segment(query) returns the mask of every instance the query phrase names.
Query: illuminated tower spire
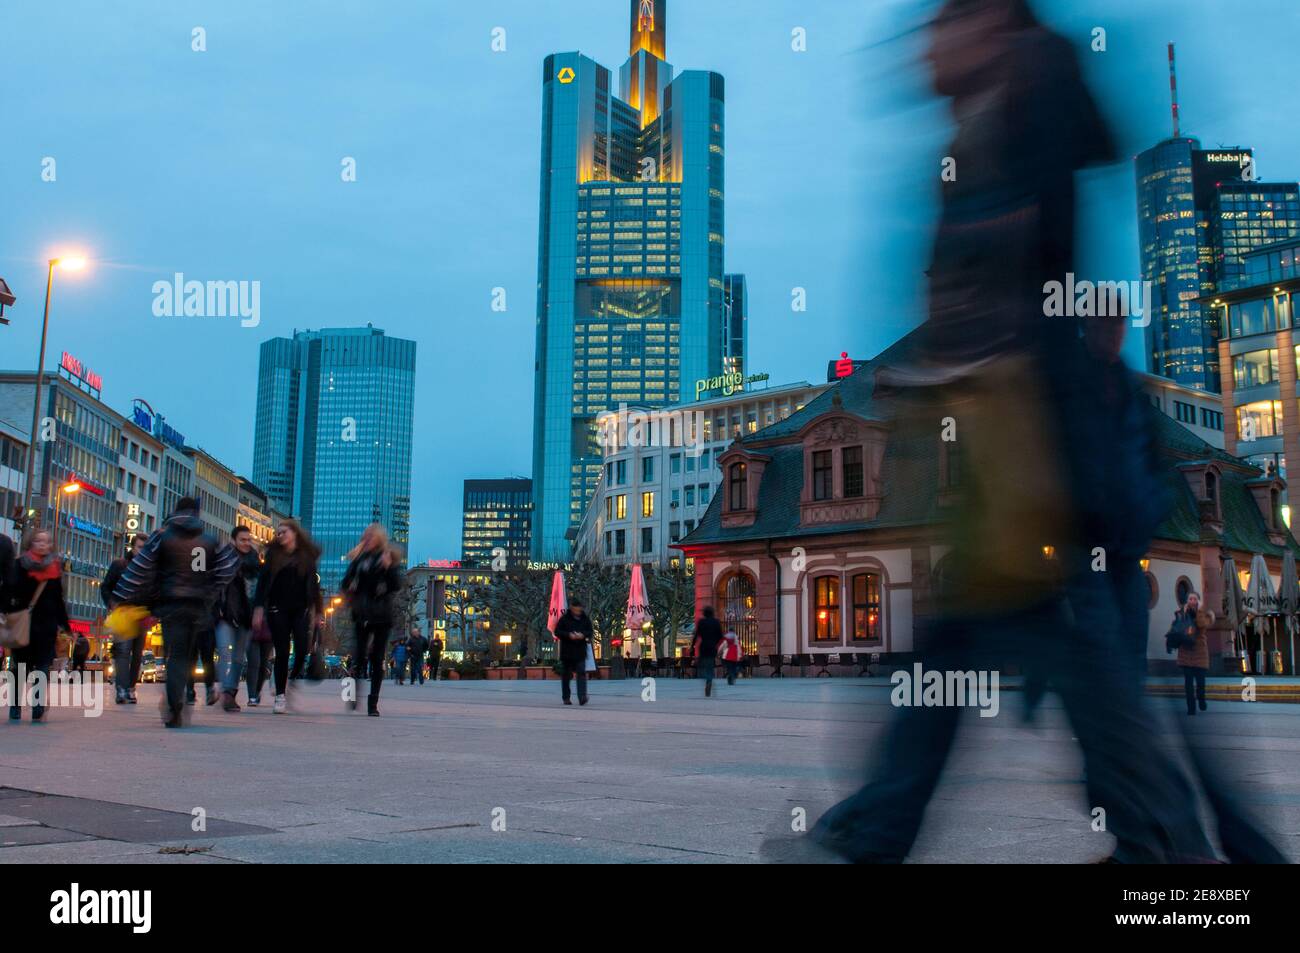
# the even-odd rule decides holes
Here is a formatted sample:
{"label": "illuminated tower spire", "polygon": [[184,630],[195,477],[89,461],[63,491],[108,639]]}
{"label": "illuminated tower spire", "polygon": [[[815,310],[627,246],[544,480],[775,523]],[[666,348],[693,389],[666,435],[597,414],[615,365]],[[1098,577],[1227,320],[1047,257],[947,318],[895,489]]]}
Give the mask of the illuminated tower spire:
{"label": "illuminated tower spire", "polygon": [[635,56],[639,50],[644,50],[662,60],[666,60],[666,0],[630,0],[631,10],[631,31],[629,56]]}

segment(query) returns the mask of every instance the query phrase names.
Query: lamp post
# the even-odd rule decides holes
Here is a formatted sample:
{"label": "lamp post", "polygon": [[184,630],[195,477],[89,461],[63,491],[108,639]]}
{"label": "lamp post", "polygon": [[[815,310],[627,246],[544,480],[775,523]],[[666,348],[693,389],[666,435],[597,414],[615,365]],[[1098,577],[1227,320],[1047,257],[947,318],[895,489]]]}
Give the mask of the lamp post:
{"label": "lamp post", "polygon": [[79,270],[85,266],[85,259],[80,257],[50,258],[48,262],[47,283],[39,354],[35,378],[35,394],[24,490],[24,512],[30,508],[37,441],[37,434],[40,418],[42,388],[48,328],[53,275],[56,265],[71,271]]}
{"label": "lamp post", "polygon": [[74,481],[61,486],[55,497],[54,516],[54,524],[51,531],[51,539],[52,547],[57,553],[58,547],[58,535],[60,520],[61,499],[66,495],[71,496],[80,492],[81,488],[80,484]]}

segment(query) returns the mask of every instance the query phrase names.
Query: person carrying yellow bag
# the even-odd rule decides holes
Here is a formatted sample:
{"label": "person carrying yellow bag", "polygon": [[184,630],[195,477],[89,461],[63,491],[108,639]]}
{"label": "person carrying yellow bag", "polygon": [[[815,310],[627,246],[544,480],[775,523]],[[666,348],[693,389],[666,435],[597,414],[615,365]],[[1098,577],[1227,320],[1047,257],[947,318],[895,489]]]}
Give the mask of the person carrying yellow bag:
{"label": "person carrying yellow bag", "polygon": [[137,534],[132,538],[130,551],[111,564],[100,588],[100,594],[109,613],[104,625],[114,635],[112,653],[116,704],[133,704],[137,702],[135,687],[139,680],[142,664],[144,645],[142,634],[152,626],[146,621],[150,611],[144,606],[122,604],[113,597],[113,592],[130,562],[149,539],[143,534]]}

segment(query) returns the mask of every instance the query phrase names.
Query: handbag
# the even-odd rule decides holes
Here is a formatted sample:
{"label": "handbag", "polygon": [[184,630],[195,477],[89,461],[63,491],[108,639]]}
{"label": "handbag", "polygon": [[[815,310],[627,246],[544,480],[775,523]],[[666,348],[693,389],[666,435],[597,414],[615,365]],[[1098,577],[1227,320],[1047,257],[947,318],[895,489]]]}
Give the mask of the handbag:
{"label": "handbag", "polygon": [[115,641],[129,641],[140,636],[146,629],[144,624],[150,614],[150,610],[146,606],[123,604],[114,608],[105,619],[103,627],[113,635]]}
{"label": "handbag", "polygon": [[1182,618],[1180,614],[1176,614],[1175,618],[1165,636],[1165,641],[1167,652],[1172,653],[1181,648],[1194,646],[1196,641],[1194,637],[1188,635],[1186,631],[1188,623]]}
{"label": "handbag", "polygon": [[30,604],[24,609],[10,612],[0,618],[0,646],[9,649],[26,648],[30,643],[30,631],[31,615],[34,607],[41,597],[47,581],[43,579],[36,589]]}
{"label": "handbag", "polygon": [[593,648],[591,642],[586,642],[586,657],[584,670],[587,672],[593,672],[597,671],[597,665],[594,656]]}

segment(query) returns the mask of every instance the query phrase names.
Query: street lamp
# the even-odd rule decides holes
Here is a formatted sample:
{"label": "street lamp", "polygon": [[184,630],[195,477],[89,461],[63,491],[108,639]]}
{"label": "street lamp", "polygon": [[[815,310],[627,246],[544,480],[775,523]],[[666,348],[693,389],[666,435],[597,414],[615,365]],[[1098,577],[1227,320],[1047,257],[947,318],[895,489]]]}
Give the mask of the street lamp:
{"label": "street lamp", "polygon": [[70,271],[77,271],[86,267],[86,258],[79,256],[66,256],[62,258],[53,258],[48,261],[47,283],[39,355],[35,378],[35,396],[23,502],[25,511],[30,508],[31,501],[38,427],[40,421],[41,397],[54,269],[58,266]]}
{"label": "street lamp", "polygon": [[59,492],[55,495],[54,524],[51,533],[51,539],[52,547],[57,553],[57,536],[59,528],[59,519],[61,498],[66,495],[71,496],[79,493],[82,488],[80,484],[74,481],[61,486]]}

